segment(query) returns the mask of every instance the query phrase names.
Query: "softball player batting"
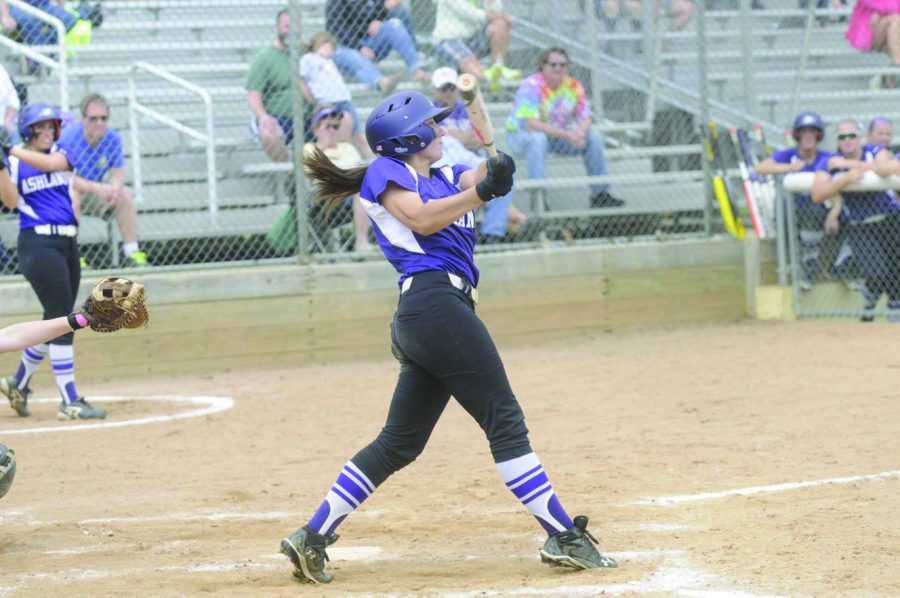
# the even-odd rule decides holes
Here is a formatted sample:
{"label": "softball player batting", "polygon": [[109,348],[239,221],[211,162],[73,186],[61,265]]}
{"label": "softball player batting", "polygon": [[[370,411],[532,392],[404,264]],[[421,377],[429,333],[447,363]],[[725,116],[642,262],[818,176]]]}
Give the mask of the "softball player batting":
{"label": "softball player batting", "polygon": [[[77,237],[78,223],[73,206],[72,174],[68,172],[52,172],[46,163],[51,152],[65,156],[68,148],[56,145],[60,131],[60,118],[57,108],[38,103],[24,107],[19,116],[19,132],[26,148],[12,148],[9,162],[9,184],[2,186],[2,202],[10,209],[18,208],[20,216],[20,231],[18,241],[18,256],[21,270],[33,288],[44,309],[44,319],[48,320],[65,316],[73,311],[81,275]],[[13,376],[0,379],[0,392],[7,396],[13,409],[22,417],[31,415],[27,403],[30,394],[29,381],[48,352],[62,400],[58,413],[58,420],[105,418],[106,410],[93,407],[77,394],[74,377],[73,335],[71,331],[51,340],[25,349],[19,368]]]}
{"label": "softball player batting", "polygon": [[461,165],[432,168],[442,155],[440,122],[453,107],[436,107],[420,92],[400,92],[385,99],[369,116],[366,126],[367,142],[378,157],[367,167],[341,170],[320,152],[302,159],[310,177],[318,183],[317,197],[331,206],[358,193],[373,224],[379,247],[400,275],[398,307],[392,323],[392,351],[402,366],[385,425],[376,438],[347,462],[310,521],[281,542],[281,551],[293,562],[295,577],[325,584],[333,578],[324,570],[326,547],[337,541],[336,527],[391,475],[414,460],[423,450],[432,431],[452,395],[479,424],[486,435],[499,473],[507,487],[535,517],[549,535],[540,552],[543,562],[580,569],[617,566],[614,560],[599,553],[587,528],[587,517],[570,518],[555,494],[542,465],[530,445],[524,415],[512,391],[501,360],[489,332],[475,313],[479,272],[474,263],[475,209],[511,190],[515,163],[504,153],[471,171]]}

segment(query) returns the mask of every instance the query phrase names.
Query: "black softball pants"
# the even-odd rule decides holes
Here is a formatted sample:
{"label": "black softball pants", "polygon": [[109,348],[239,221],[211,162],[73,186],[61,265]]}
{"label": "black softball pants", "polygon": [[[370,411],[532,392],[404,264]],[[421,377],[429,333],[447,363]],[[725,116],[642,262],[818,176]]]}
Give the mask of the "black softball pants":
{"label": "black softball pants", "polygon": [[877,302],[882,294],[887,294],[890,301],[900,300],[900,212],[891,212],[882,219],[869,222],[851,223],[847,230],[856,263],[865,279],[870,301]]}
{"label": "black softball pants", "polygon": [[[22,229],[19,235],[17,252],[20,269],[34,290],[44,310],[43,319],[46,320],[69,315],[74,308],[81,276],[80,259],[77,238],[55,235],[37,235],[33,229]],[[51,344],[69,345],[73,343],[74,333],[70,332],[50,341]]]}
{"label": "black softball pants", "polygon": [[351,459],[377,487],[393,473],[410,463],[421,453],[451,396],[476,420],[486,435],[495,462],[506,461],[532,452],[523,413],[512,391],[499,354],[487,329],[475,313],[474,307],[465,293],[453,286],[445,272],[426,272],[415,275],[410,289],[401,295],[392,324],[392,351],[400,363],[401,369],[385,425],[374,441]]}

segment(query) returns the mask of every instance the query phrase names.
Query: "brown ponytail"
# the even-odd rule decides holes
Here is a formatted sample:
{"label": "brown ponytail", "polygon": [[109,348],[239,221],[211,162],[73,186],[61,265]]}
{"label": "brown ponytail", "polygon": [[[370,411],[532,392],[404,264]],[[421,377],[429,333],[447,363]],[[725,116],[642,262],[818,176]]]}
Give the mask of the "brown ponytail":
{"label": "brown ponytail", "polygon": [[306,175],[315,182],[314,199],[326,205],[326,213],[338,206],[345,199],[360,192],[367,166],[345,169],[337,166],[316,146],[311,152],[307,153],[302,157],[301,161],[305,168]]}

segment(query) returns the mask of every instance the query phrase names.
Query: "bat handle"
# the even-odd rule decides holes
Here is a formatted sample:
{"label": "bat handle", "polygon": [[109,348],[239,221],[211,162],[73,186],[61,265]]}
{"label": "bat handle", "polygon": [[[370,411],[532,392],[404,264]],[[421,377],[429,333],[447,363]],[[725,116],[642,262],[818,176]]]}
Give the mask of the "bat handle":
{"label": "bat handle", "polygon": [[497,151],[495,143],[491,142],[490,144],[485,146],[486,151],[487,150],[489,157],[493,158],[497,157]]}

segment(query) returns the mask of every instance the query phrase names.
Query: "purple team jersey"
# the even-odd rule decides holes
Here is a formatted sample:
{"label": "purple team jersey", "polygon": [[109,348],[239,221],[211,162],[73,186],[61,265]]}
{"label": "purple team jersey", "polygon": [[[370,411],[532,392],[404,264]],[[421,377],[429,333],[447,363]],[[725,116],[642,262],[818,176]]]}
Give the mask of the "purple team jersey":
{"label": "purple team jersey", "polygon": [[[71,198],[72,173],[68,171],[49,173],[36,169],[15,157],[10,155],[9,166],[11,180],[17,186],[20,197],[18,208],[20,215],[20,230],[46,224],[67,225],[77,225]],[[68,148],[58,144],[51,148],[50,152],[61,152],[71,162]]]}
{"label": "purple team jersey", "polygon": [[[775,152],[769,156],[777,163],[782,164],[791,164],[804,159],[800,156],[797,148],[791,148]],[[815,172],[817,169],[817,164],[823,160],[827,163],[828,158],[833,154],[829,152],[817,150],[816,156],[811,162],[807,162],[803,169],[799,172]],[[799,208],[808,207],[814,204],[809,193],[793,193],[795,205],[795,208]]]}
{"label": "purple team jersey", "polygon": [[399,284],[416,273],[426,271],[444,271],[458,275],[477,287],[479,272],[474,263],[473,255],[476,237],[474,212],[469,212],[445,228],[430,235],[418,235],[388,212],[380,203],[380,198],[390,183],[417,193],[424,202],[437,201],[460,192],[459,177],[469,167],[458,165],[432,169],[430,178],[421,176],[401,160],[390,157],[378,157],[368,166],[360,192],[360,197],[373,226],[379,246],[388,260],[400,274]]}
{"label": "purple team jersey", "polygon": [[[885,214],[896,211],[900,208],[892,191],[881,191],[859,192],[841,191],[840,195],[844,199],[843,213],[846,218],[852,222],[862,221],[870,217]],[[885,148],[881,145],[873,144],[863,145],[861,161],[873,163],[878,153]],[[845,169],[828,169],[828,159],[817,162],[816,170],[826,170],[833,175],[845,171]]]}

